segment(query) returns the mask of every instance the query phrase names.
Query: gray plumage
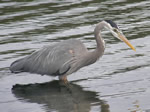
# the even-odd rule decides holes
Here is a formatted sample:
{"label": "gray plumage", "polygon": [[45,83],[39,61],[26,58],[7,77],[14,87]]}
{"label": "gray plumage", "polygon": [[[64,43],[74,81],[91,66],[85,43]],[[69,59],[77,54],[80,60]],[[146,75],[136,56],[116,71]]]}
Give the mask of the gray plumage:
{"label": "gray plumage", "polygon": [[25,72],[36,73],[44,75],[44,74],[54,76],[60,76],[60,77],[64,75],[66,76],[78,70],[83,67],[91,64],[95,62],[103,55],[105,47],[105,43],[100,34],[101,30],[105,27],[109,29],[118,28],[116,24],[114,22],[106,20],[99,23],[97,25],[94,31],[95,39],[96,37],[97,48],[93,51],[89,51],[84,45],[81,41],[73,39],[63,41],[54,45],[50,46],[46,46],[39,50],[24,58],[18,60],[12,63],[10,67],[10,70],[15,73],[20,72]]}
{"label": "gray plumage", "polygon": [[[54,75],[62,75],[68,72],[68,74],[72,74],[71,73],[76,71],[81,67],[85,66],[91,63],[96,61],[96,59],[94,60],[89,60],[91,59],[86,60],[85,57],[89,55],[87,54],[90,54],[87,49],[81,42],[81,41],[73,39],[71,39],[59,43],[52,46],[46,46],[39,50],[24,58],[18,60],[12,63],[10,69],[13,72],[28,72],[41,74]],[[82,61],[82,65],[81,63]]]}

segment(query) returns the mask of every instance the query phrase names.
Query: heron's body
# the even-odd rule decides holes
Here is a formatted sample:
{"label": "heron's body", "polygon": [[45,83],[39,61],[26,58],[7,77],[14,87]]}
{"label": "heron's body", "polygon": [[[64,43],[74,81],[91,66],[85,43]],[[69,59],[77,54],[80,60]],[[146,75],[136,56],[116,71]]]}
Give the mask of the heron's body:
{"label": "heron's body", "polygon": [[[104,22],[100,22],[96,27],[94,31],[95,36],[97,45],[97,48],[93,51],[89,51],[84,45],[81,41],[73,39],[63,41],[54,45],[50,46],[46,46],[39,50],[24,58],[18,60],[12,63],[10,67],[10,70],[15,73],[21,72],[25,72],[36,73],[44,75],[59,76],[60,79],[62,80],[66,80],[66,76],[78,70],[83,67],[91,64],[95,62],[99,59],[99,57],[103,55],[105,47],[105,44],[100,34],[101,30],[105,27],[108,27],[109,29],[110,25],[111,25],[118,29],[117,25],[111,21],[102,21]],[[110,23],[110,24],[107,23],[111,22]]]}
{"label": "heron's body", "polygon": [[[39,50],[24,58],[18,60],[14,62],[10,68],[10,70],[17,73],[18,72],[27,72],[36,73],[44,75],[58,76],[66,74],[70,74],[76,71],[82,67],[94,63],[97,59],[98,57],[94,60],[87,59],[84,57],[89,56],[90,53],[92,57],[92,52],[89,52],[82,42],[78,40],[72,39],[68,39],[70,40],[66,40],[54,45],[50,46],[46,46]],[[82,65],[81,63],[82,61]]]}

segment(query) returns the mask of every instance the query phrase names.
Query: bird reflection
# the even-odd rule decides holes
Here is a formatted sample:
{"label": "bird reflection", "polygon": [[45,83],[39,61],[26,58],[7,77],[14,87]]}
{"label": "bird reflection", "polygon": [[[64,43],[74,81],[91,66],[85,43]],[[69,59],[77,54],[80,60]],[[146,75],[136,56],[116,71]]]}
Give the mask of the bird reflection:
{"label": "bird reflection", "polygon": [[109,112],[109,105],[104,101],[97,98],[96,97],[96,93],[94,92],[89,91],[85,91],[78,85],[71,83],[70,84],[70,89],[72,89],[68,91],[68,90],[69,89],[64,86],[60,85],[59,81],[51,81],[53,82],[49,82],[41,84],[37,84],[21,85],[16,85],[12,88],[12,92],[19,100],[20,98],[27,102],[34,103],[42,104],[45,105],[45,111],[54,110],[60,112],[87,112],[91,111],[94,107],[96,108],[98,112]]}

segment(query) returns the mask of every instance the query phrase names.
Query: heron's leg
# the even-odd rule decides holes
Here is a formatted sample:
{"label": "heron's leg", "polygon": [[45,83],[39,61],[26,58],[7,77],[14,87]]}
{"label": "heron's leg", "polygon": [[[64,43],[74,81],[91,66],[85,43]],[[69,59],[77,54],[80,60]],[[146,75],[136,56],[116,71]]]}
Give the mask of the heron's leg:
{"label": "heron's leg", "polygon": [[71,88],[67,79],[67,75],[62,75],[58,77],[60,78],[59,79],[62,86],[62,83],[66,88],[67,86],[67,88],[71,93]]}
{"label": "heron's leg", "polygon": [[65,75],[61,75],[60,77],[59,75],[59,80],[63,82],[64,84],[68,84],[69,83],[67,79],[67,76]]}

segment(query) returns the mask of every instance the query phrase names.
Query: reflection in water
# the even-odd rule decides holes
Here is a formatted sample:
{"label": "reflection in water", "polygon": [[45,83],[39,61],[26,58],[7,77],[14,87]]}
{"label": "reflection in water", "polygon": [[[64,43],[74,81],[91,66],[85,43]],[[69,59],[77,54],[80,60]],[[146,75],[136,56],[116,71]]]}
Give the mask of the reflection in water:
{"label": "reflection in water", "polygon": [[79,86],[71,83],[70,85],[71,89],[71,93],[66,87],[60,85],[59,82],[60,81],[53,81],[51,82],[40,84],[20,85],[15,85],[12,90],[13,94],[18,98],[20,98],[28,102],[33,103],[44,104],[46,108],[46,110],[56,110],[62,112],[72,112],[70,111],[79,112],[89,112],[92,108],[93,107],[98,107],[101,111],[102,112],[109,112],[109,105],[104,101],[97,98],[96,99],[96,94],[95,92],[85,91]]}
{"label": "reflection in water", "polygon": [[[44,108],[44,111],[51,111],[53,110],[66,112],[66,106],[69,112],[72,109],[83,112],[87,111],[96,112],[108,112],[108,107],[111,112],[127,112],[141,109],[146,112],[150,112],[150,100],[150,46],[150,0],[0,0],[0,112],[26,112],[40,112]],[[91,50],[95,49],[95,42],[93,33],[96,23],[106,19],[110,19],[115,21],[123,31],[127,37],[136,48],[138,52],[134,52],[130,50],[121,42],[112,37],[112,35],[105,32],[103,34],[107,43],[105,55],[102,59],[93,65],[83,69],[74,75],[70,75],[70,80],[75,80],[84,87],[88,87],[87,90],[95,91],[98,93],[81,90],[84,89],[74,84],[71,84],[74,91],[72,95],[63,87],[60,88],[58,82],[52,82],[44,84],[38,84],[15,87],[12,94],[10,89],[14,83],[22,83],[26,84],[31,81],[35,81],[46,82],[45,78],[30,74],[28,75],[24,74],[11,74],[8,68],[14,60],[21,58],[46,45],[51,45],[64,40],[72,38],[80,40]],[[100,101],[95,94],[100,94],[104,101]],[[140,104],[134,104],[139,106],[134,106],[133,102],[138,100]],[[110,108],[109,108],[105,101],[109,102]],[[46,105],[46,107],[41,108],[39,107],[42,105]],[[19,98],[23,99],[23,102],[20,102]],[[118,96],[107,96],[116,94]],[[77,103],[74,103],[75,98]],[[76,110],[74,106],[78,107]]]}

